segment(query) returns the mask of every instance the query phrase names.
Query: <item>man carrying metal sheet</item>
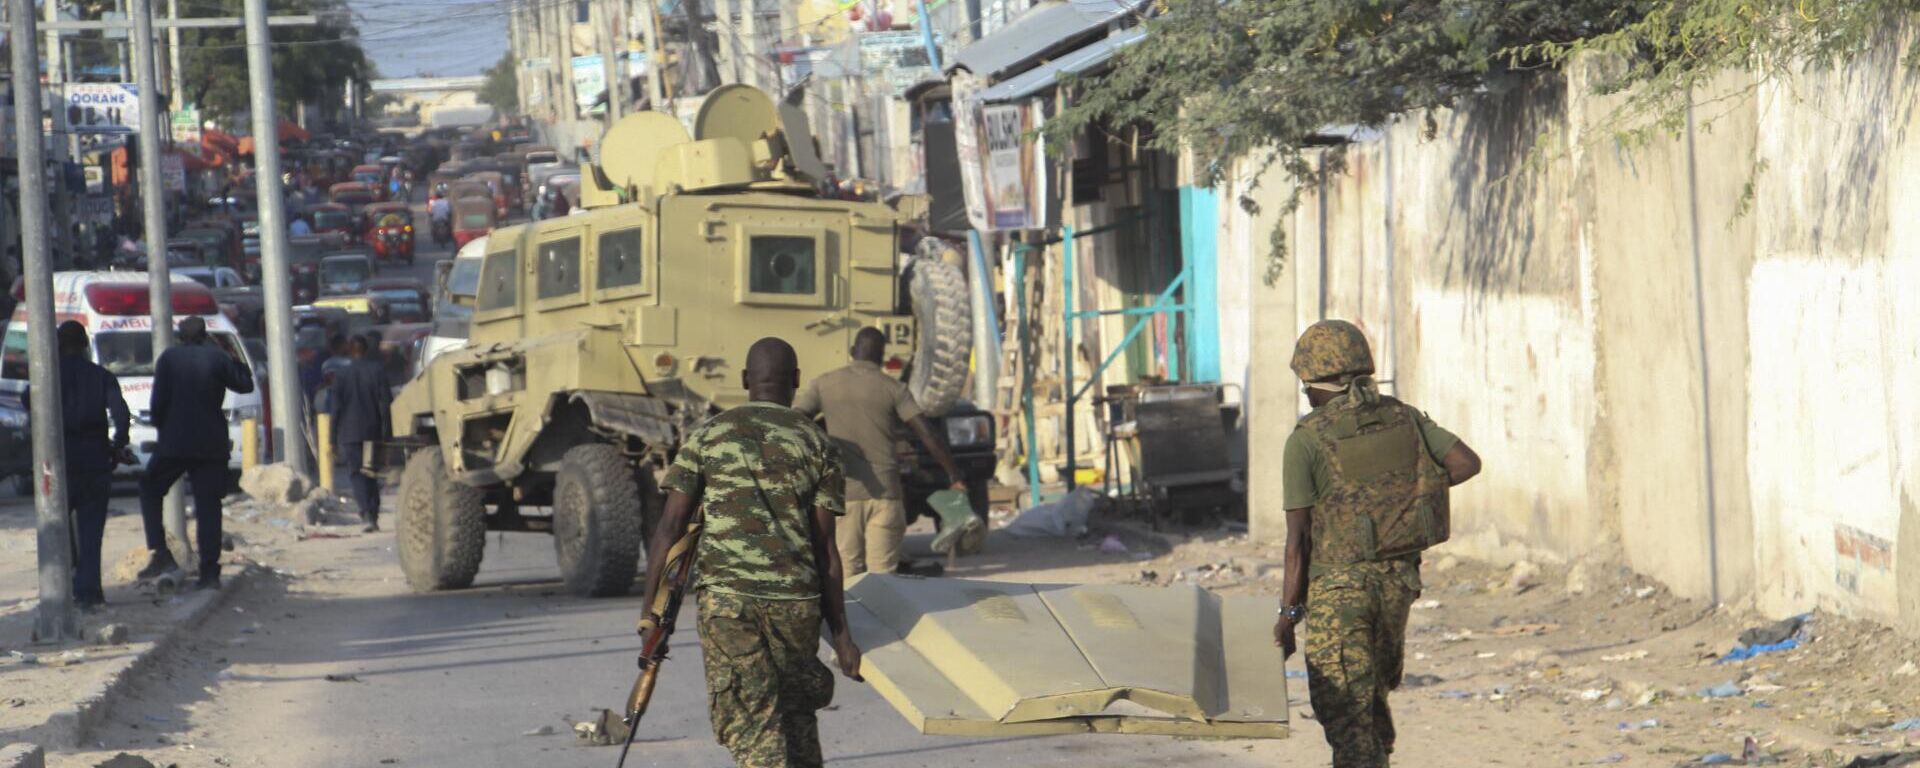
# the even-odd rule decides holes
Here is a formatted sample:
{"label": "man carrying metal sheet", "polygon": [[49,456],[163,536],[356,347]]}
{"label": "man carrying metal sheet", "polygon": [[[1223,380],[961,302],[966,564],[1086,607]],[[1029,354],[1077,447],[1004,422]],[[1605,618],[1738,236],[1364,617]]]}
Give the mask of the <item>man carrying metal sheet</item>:
{"label": "man carrying metal sheet", "polygon": [[1419,553],[1449,537],[1448,489],[1478,474],[1481,460],[1465,443],[1414,408],[1378,393],[1370,347],[1361,329],[1343,320],[1324,320],[1309,327],[1298,341],[1290,366],[1303,382],[1312,408],[1287,441],[1283,461],[1287,534],[1282,608],[1274,633],[1286,656],[1295,650],[1295,627],[1304,620],[1309,689],[1315,714],[1333,751],[1333,768],[1386,768],[1395,737],[1387,698],[1401,680],[1405,633],[1410,607],[1420,594]]}
{"label": "man carrying metal sheet", "polygon": [[[822,620],[828,628],[842,673],[859,682],[860,652],[851,639],[846,620],[840,558],[834,544],[835,517],[844,513],[844,475],[833,444],[815,424],[789,407],[800,382],[795,351],[783,339],[765,338],[751,346],[741,380],[751,402],[717,415],[688,435],[662,485],[669,495],[649,553],[645,605],[654,606],[672,544],[699,514],[702,527],[695,554],[698,621],[714,733],[741,768],[801,768],[823,765],[816,711],[832,703],[833,675],[816,656]],[[649,616],[642,619],[642,634],[665,618]]]}

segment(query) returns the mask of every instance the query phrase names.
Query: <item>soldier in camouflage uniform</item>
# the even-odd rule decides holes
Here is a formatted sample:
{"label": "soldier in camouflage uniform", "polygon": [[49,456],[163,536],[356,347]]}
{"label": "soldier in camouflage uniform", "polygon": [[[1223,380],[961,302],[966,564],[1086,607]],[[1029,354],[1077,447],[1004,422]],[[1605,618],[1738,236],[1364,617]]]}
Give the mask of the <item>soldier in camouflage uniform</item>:
{"label": "soldier in camouflage uniform", "polygon": [[1334,768],[1386,768],[1395,741],[1387,694],[1400,684],[1408,611],[1420,593],[1420,551],[1448,537],[1446,490],[1478,473],[1480,460],[1461,439],[1434,424],[1425,414],[1378,392],[1369,345],[1360,329],[1344,320],[1325,320],[1310,326],[1300,339],[1290,366],[1305,384],[1312,412],[1303,417],[1285,445],[1283,472],[1287,535],[1282,608],[1275,629],[1276,642],[1288,656],[1295,650],[1295,626],[1305,623],[1309,690],[1314,711],[1332,751]]}
{"label": "soldier in camouflage uniform", "polygon": [[823,619],[830,631],[840,667],[849,678],[859,681],[860,652],[850,638],[845,618],[841,565],[835,543],[835,517],[844,513],[844,474],[832,443],[814,423],[789,407],[800,381],[794,352],[786,342],[768,337],[752,346],[742,380],[751,401],[714,417],[688,435],[662,485],[670,495],[649,558],[646,605],[652,605],[670,545],[697,512],[704,523],[695,558],[698,623],[714,733],[741,768],[802,768],[824,764],[815,712],[832,702],[833,676],[816,655]]}

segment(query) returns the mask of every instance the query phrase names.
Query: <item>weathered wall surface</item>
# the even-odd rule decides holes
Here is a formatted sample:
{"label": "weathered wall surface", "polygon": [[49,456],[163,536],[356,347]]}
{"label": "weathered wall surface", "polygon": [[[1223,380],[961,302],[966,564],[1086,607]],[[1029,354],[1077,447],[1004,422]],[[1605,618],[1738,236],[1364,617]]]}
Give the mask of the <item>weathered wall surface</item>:
{"label": "weathered wall surface", "polygon": [[[1617,102],[1593,95],[1584,67],[1565,80],[1493,94],[1457,112],[1436,116],[1432,136],[1414,119],[1349,146],[1349,172],[1309,195],[1285,226],[1293,251],[1281,287],[1293,301],[1253,301],[1256,344],[1324,317],[1354,318],[1368,330],[1393,390],[1466,438],[1486,458],[1487,473],[1456,493],[1456,547],[1487,556],[1614,557],[1686,594],[1755,606],[1778,615],[1822,607],[1920,628],[1920,349],[1920,132],[1920,85],[1891,48],[1840,71],[1805,72],[1789,83],[1759,85],[1731,75],[1697,97],[1697,114],[1679,134],[1628,149],[1605,126]],[[1251,360],[1252,434],[1283,433],[1295,415],[1259,376],[1278,366]]]}

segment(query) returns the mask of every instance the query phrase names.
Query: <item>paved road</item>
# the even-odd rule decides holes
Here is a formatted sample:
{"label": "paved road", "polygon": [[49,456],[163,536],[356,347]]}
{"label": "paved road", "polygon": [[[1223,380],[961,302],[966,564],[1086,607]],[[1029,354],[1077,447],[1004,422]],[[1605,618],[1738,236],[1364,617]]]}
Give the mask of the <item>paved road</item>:
{"label": "paved road", "polygon": [[[399,578],[390,534],[295,544],[290,561],[324,564],[291,580],[269,579],[246,590],[178,656],[114,711],[115,724],[97,735],[99,755],[128,748],[189,766],[208,765],[298,767],[399,765],[450,768],[612,765],[617,750],[576,746],[566,719],[586,719],[595,707],[617,707],[633,678],[637,599],[583,600],[562,594],[548,537],[524,534],[490,535],[488,559],[474,590],[412,596]],[[836,709],[822,713],[824,746],[833,764],[855,766],[1057,765],[1066,766],[1273,765],[1277,745],[1111,736],[963,739],[919,736],[870,689],[837,677]],[[690,613],[633,756],[631,766],[724,766],[730,762],[710,736],[698,651]],[[354,682],[329,682],[327,675],[353,675]],[[524,735],[550,725],[554,735]],[[155,746],[159,736],[174,746]]]}

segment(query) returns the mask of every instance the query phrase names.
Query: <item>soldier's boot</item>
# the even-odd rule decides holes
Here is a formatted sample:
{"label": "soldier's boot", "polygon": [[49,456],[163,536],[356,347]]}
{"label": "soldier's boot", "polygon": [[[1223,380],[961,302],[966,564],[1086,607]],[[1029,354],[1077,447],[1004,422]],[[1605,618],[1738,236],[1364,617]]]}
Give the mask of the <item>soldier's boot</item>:
{"label": "soldier's boot", "polygon": [[139,571],[136,578],[142,581],[151,580],[167,574],[179,572],[180,569],[171,552],[165,549],[153,550],[148,565]]}

